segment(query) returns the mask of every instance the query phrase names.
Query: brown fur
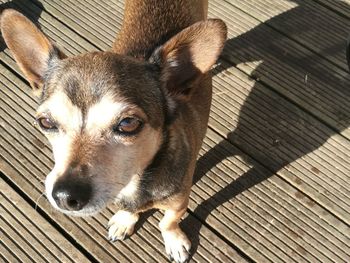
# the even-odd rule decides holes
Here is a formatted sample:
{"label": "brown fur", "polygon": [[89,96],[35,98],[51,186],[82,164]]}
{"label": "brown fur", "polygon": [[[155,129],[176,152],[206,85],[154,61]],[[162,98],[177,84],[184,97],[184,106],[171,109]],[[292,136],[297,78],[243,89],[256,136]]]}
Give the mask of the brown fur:
{"label": "brown fur", "polygon": [[140,0],[133,0],[131,1],[126,1],[123,25],[113,45],[113,49],[116,53],[133,56],[143,59],[147,59],[156,47],[164,43],[169,38],[185,28],[199,21],[206,19],[207,5],[207,1],[197,0],[193,0],[189,1],[185,0],[168,1],[150,0],[146,1]]}

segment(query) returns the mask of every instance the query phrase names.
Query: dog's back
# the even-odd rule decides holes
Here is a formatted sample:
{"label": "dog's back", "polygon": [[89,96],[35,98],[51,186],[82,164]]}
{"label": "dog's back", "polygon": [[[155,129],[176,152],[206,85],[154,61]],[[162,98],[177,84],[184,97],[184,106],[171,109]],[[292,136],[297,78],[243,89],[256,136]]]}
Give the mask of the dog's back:
{"label": "dog's back", "polygon": [[196,22],[206,19],[208,4],[207,0],[156,0],[127,0],[125,4],[125,8],[123,25],[121,30],[118,34],[116,41],[114,42],[113,49],[116,53],[126,55],[147,59],[151,54],[154,48],[162,44],[171,37],[183,29]]}

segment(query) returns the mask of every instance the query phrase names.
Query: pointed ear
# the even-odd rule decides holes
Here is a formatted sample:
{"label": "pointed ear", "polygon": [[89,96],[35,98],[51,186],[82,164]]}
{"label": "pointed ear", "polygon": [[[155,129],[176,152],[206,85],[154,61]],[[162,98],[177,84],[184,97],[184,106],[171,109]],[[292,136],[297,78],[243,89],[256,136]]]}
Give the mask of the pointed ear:
{"label": "pointed ear", "polygon": [[175,100],[187,100],[191,93],[191,83],[201,75],[207,73],[211,68],[218,58],[223,48],[227,35],[227,29],[225,24],[222,20],[216,19],[209,19],[209,20],[198,22],[185,29],[173,37],[155,51],[151,57],[150,61],[159,65],[161,68],[162,79],[170,96],[176,97]]}
{"label": "pointed ear", "polygon": [[16,61],[26,77],[33,89],[35,94],[38,95],[41,91],[44,80],[44,75],[52,62],[56,59],[60,59],[65,58],[65,55],[57,49],[43,33],[28,19],[20,13],[11,9],[5,9],[1,15],[1,33],[7,45],[11,51]]}

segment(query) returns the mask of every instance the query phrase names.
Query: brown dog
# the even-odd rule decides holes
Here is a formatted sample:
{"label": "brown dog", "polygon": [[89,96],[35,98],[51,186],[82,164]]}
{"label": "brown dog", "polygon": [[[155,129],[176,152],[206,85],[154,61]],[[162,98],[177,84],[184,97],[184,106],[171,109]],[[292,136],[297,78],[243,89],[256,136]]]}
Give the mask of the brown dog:
{"label": "brown dog", "polygon": [[109,236],[110,240],[121,240],[132,233],[140,212],[153,208],[157,208],[166,211],[160,225],[168,255],[177,262],[184,262],[189,258],[190,241],[177,225],[187,208],[196,158],[206,131],[211,100],[211,76],[208,72],[219,56],[226,38],[226,25],[220,20],[206,20],[207,1],[195,0],[130,0],[126,2],[124,23],[111,52],[94,52],[67,58],[37,27],[21,14],[13,10],[5,10],[1,17],[1,28],[2,34],[15,59],[30,83],[39,99],[40,104],[37,113],[37,122],[53,146],[55,165],[46,180],[46,191],[48,199],[54,207],[67,214],[81,216],[95,214],[111,201],[115,201],[120,209],[110,220]]}

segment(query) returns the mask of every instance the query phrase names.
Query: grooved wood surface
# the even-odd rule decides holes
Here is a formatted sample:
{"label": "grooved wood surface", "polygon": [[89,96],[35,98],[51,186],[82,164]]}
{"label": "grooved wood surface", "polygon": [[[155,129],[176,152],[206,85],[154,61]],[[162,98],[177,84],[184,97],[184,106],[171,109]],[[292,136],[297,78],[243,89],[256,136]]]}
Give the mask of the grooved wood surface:
{"label": "grooved wood surface", "polygon": [[0,208],[0,226],[3,245],[0,252],[2,256],[6,258],[9,262],[28,262],[32,261],[41,262],[86,262],[88,259],[63,236],[20,196],[1,178],[0,181],[0,197],[1,201]]}
{"label": "grooved wood surface", "polygon": [[[350,79],[345,59],[345,40],[350,32],[350,2],[321,0],[307,1],[209,0],[209,16],[223,19],[229,27],[229,39],[219,62],[213,69],[213,101],[208,130],[199,157],[188,212],[180,225],[192,240],[194,248],[193,262],[350,262],[350,136],[349,128]],[[37,103],[9,51],[1,41],[0,64],[0,170],[5,181],[1,181],[1,229],[4,233],[0,253],[4,261],[67,262],[73,259],[80,262],[90,261],[111,262],[167,262],[163,243],[158,227],[162,212],[146,213],[133,236],[124,242],[110,243],[106,238],[106,224],[115,211],[112,205],[96,216],[87,218],[68,217],[55,211],[41,194],[45,191],[43,181],[53,165],[50,146],[37,127],[32,126]],[[124,1],[72,0],[14,0],[11,4],[40,25],[42,29],[69,56],[89,51],[109,49],[122,23]]]}

